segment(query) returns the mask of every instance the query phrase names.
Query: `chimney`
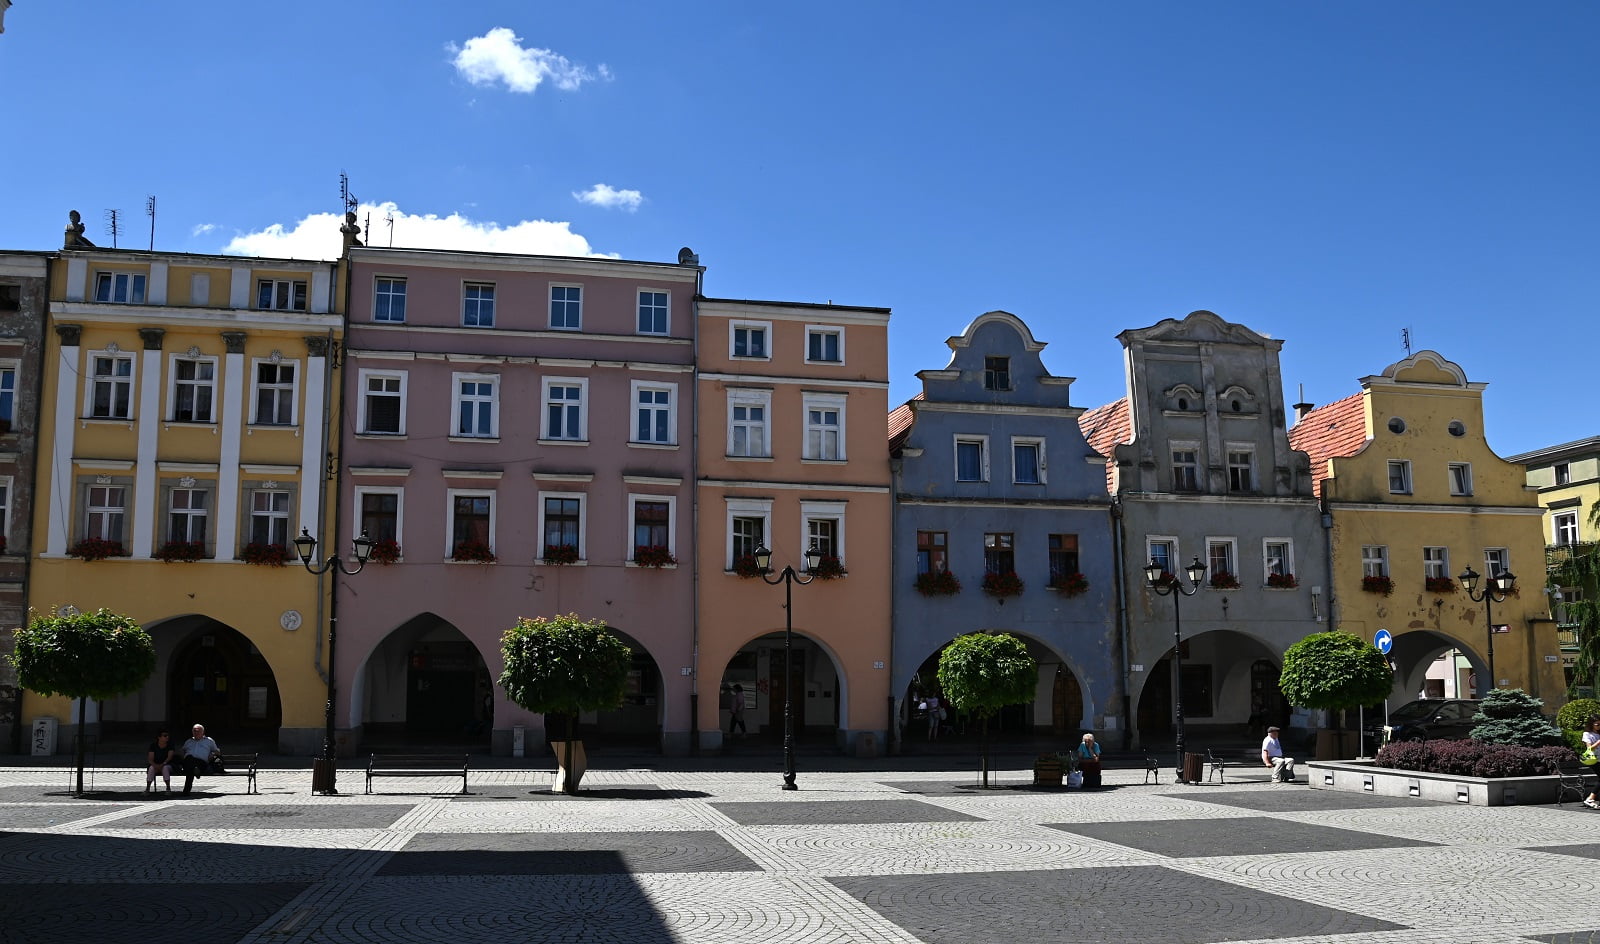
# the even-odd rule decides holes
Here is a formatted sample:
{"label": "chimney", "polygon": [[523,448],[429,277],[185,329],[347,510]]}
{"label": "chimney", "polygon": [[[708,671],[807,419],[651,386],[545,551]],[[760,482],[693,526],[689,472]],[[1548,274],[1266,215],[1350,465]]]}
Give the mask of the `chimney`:
{"label": "chimney", "polygon": [[1310,412],[1314,409],[1314,404],[1305,401],[1303,383],[1298,386],[1300,402],[1293,405],[1296,422],[1300,421]]}

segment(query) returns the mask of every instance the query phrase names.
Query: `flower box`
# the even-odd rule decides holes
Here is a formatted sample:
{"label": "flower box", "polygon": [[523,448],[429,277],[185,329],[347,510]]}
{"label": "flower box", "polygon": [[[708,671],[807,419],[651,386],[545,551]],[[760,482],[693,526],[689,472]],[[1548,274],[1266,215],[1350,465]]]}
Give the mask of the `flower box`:
{"label": "flower box", "polygon": [[174,541],[168,541],[161,545],[152,555],[154,559],[166,562],[192,562],[202,560],[205,556],[204,542]]}
{"label": "flower box", "polygon": [[1393,579],[1388,576],[1375,576],[1369,575],[1362,578],[1362,590],[1366,592],[1387,595],[1391,594],[1393,590]]}
{"label": "flower box", "polygon": [[636,546],[633,560],[639,567],[662,568],[678,563],[667,547],[658,545],[647,546],[643,545]]}
{"label": "flower box", "polygon": [[741,578],[748,579],[762,576],[763,572],[756,559],[753,555],[742,555],[733,560],[732,572]]}
{"label": "flower box", "polygon": [[456,543],[453,549],[452,560],[459,562],[493,563],[497,560],[496,556],[486,543],[478,541],[461,541]]}
{"label": "flower box", "polygon": [[1213,589],[1225,590],[1228,589],[1238,589],[1240,584],[1237,578],[1234,574],[1224,571],[1218,571],[1213,573],[1209,580],[1209,586]]}
{"label": "flower box", "polygon": [[286,547],[282,544],[253,542],[248,544],[241,550],[240,559],[246,563],[264,566],[282,567],[288,563],[290,556]]}
{"label": "flower box", "polygon": [[116,557],[127,556],[123,545],[119,542],[93,538],[85,538],[69,548],[67,552],[68,556],[77,558],[87,561],[103,560],[109,557]]}
{"label": "flower box", "polygon": [[1429,577],[1425,578],[1425,591],[1431,593],[1452,593],[1456,591],[1456,585],[1452,578],[1446,576],[1444,577]]}
{"label": "flower box", "polygon": [[392,539],[383,539],[374,542],[369,555],[369,559],[381,565],[387,566],[399,562],[401,555],[401,547]]}
{"label": "flower box", "polygon": [[924,596],[934,596],[953,595],[959,593],[961,589],[960,581],[952,574],[947,571],[930,571],[916,575],[915,589]]}
{"label": "flower box", "polygon": [[983,591],[993,596],[1001,598],[1020,595],[1025,587],[1024,583],[1014,571],[999,572],[985,572],[982,583]]}
{"label": "flower box", "polygon": [[541,559],[545,564],[556,565],[566,565],[575,563],[580,559],[577,545],[565,544],[558,545],[546,545]]}
{"label": "flower box", "polygon": [[1088,591],[1089,583],[1087,579],[1082,573],[1075,572],[1054,577],[1046,586],[1057,591],[1065,597],[1075,597]]}
{"label": "flower box", "polygon": [[1280,574],[1275,573],[1267,575],[1267,586],[1272,588],[1285,589],[1293,589],[1298,587],[1298,581],[1294,574],[1290,573]]}
{"label": "flower box", "polygon": [[1343,760],[1308,762],[1308,784],[1312,789],[1359,793],[1367,795],[1420,799],[1455,805],[1494,806],[1548,804],[1556,802],[1561,782],[1560,775],[1542,775],[1500,778],[1481,778],[1378,767],[1373,760]]}
{"label": "flower box", "polygon": [[809,572],[815,579],[830,580],[840,578],[848,573],[837,556],[822,556],[815,567]]}

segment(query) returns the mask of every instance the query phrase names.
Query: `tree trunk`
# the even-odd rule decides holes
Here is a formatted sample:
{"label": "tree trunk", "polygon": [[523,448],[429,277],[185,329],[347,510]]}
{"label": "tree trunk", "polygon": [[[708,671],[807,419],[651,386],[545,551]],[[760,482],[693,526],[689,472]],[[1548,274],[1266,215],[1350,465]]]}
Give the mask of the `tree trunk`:
{"label": "tree trunk", "polygon": [[86,713],[87,696],[80,696],[78,703],[78,723],[75,750],[76,778],[76,794],[81,797],[84,792],[84,782]]}
{"label": "tree trunk", "polygon": [[988,714],[980,715],[980,746],[982,781],[982,786],[986,789],[989,785],[989,750],[987,734],[987,728]]}
{"label": "tree trunk", "polygon": [[575,795],[578,791],[577,784],[573,772],[572,760],[573,754],[573,745],[575,734],[575,716],[569,713],[566,717],[566,740],[564,746],[565,756],[563,767],[566,772],[563,785],[564,792],[569,795]]}

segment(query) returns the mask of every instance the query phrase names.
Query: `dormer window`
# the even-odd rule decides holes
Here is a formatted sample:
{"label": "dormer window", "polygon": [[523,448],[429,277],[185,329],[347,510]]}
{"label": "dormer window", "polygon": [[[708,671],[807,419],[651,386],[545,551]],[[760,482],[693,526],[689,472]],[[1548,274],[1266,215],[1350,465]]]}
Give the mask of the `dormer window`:
{"label": "dormer window", "polygon": [[1011,389],[1009,371],[1009,357],[999,356],[990,356],[985,358],[984,385],[985,389],[1002,391]]}

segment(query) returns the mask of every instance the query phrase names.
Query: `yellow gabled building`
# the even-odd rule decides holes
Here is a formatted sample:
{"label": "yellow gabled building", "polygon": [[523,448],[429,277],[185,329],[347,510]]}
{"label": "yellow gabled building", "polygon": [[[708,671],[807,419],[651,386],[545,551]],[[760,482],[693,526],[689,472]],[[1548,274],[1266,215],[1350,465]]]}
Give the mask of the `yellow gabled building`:
{"label": "yellow gabled building", "polygon": [[[1331,537],[1333,626],[1370,640],[1382,629],[1395,639],[1391,656],[1397,667],[1395,700],[1416,699],[1436,661],[1456,651],[1467,666],[1458,682],[1462,697],[1479,697],[1489,689],[1491,662],[1500,687],[1520,687],[1545,700],[1552,711],[1566,700],[1558,644],[1544,588],[1544,543],[1537,495],[1527,487],[1524,467],[1495,455],[1485,439],[1481,383],[1469,382],[1462,368],[1432,351],[1422,351],[1362,380],[1362,392],[1302,414],[1290,434],[1291,445],[1308,453]],[[1478,593],[1485,592],[1489,577],[1504,569],[1518,576],[1512,593],[1490,607],[1470,597],[1459,576],[1469,569],[1480,575]]]}
{"label": "yellow gabled building", "polygon": [[1585,608],[1568,605],[1592,600],[1598,588],[1583,558],[1592,558],[1600,541],[1600,529],[1593,517],[1600,500],[1600,437],[1591,437],[1509,457],[1526,468],[1527,484],[1535,490],[1544,512],[1544,536],[1546,543],[1546,569],[1552,586],[1559,584],[1561,599],[1555,605],[1562,662],[1570,684],[1576,681],[1588,689],[1587,695],[1595,690],[1594,677],[1573,678],[1579,662],[1581,625]]}
{"label": "yellow gabled building", "polygon": [[[339,263],[104,249],[85,241],[75,213],[62,251],[52,260],[39,423],[39,454],[29,606],[37,611],[111,609],[133,616],[150,632],[157,646],[157,670],[140,692],[91,707],[91,734],[142,744],[164,726],[177,735],[198,721],[229,751],[252,749],[313,753],[321,741],[326,688],[322,668],[326,585],[300,567],[291,541],[305,527],[326,547],[330,499],[328,428],[337,418],[334,354],[342,343],[342,290]],[[48,715],[62,721],[59,750],[71,746],[73,707],[66,699],[25,694],[23,723]]]}

